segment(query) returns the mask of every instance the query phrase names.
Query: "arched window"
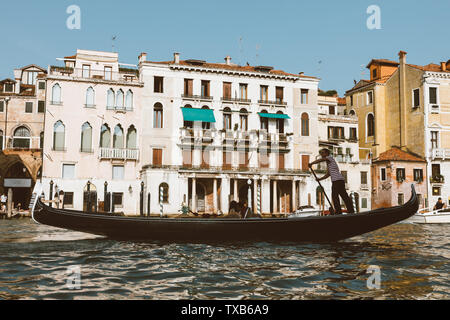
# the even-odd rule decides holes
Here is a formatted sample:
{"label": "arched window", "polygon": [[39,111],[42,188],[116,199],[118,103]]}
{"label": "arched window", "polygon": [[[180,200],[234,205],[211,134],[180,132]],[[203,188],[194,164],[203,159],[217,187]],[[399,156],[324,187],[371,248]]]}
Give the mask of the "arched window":
{"label": "arched window", "polygon": [[160,194],[162,188],[162,197],[163,203],[168,203],[169,201],[169,187],[167,183],[161,183],[158,189],[158,195],[159,203],[161,203],[161,199]]}
{"label": "arched window", "polygon": [[100,147],[103,148],[110,148],[111,146],[111,133],[110,129],[107,124],[103,124],[101,128],[100,139]]}
{"label": "arched window", "polygon": [[91,108],[95,106],[95,92],[93,88],[91,87],[89,87],[86,92],[86,106],[87,108]]}
{"label": "arched window", "polygon": [[154,105],[153,118],[153,127],[156,128],[163,128],[163,107],[161,103],[157,103]]}
{"label": "arched window", "polygon": [[57,121],[54,126],[53,143],[53,150],[58,151],[64,151],[65,149],[65,127],[62,121]]}
{"label": "arched window", "polygon": [[29,129],[23,126],[17,128],[14,132],[13,137],[13,148],[24,148],[29,149],[31,144],[31,135]]}
{"label": "arched window", "polygon": [[114,130],[113,141],[113,148],[119,149],[123,149],[124,147],[124,143],[123,130],[121,126],[119,125],[117,125]]}
{"label": "arched window", "polygon": [[3,132],[4,131],[0,130],[0,150],[3,150],[4,149],[3,144],[3,139],[4,141],[3,136]]}
{"label": "arched window", "polygon": [[232,130],[232,116],[231,109],[227,107],[223,109],[223,122],[224,120],[223,129],[226,130]]}
{"label": "arched window", "polygon": [[[269,126],[269,119],[265,117],[260,117],[260,126],[261,130],[267,130],[268,132]],[[268,113],[267,110],[262,110],[261,113]]]}
{"label": "arched window", "polygon": [[44,132],[41,132],[40,135],[39,145],[40,149],[43,149],[44,147]]}
{"label": "arched window", "polygon": [[61,88],[59,84],[55,84],[52,88],[52,104],[61,104]]}
{"label": "arched window", "polygon": [[355,116],[355,111],[354,110],[350,110],[349,115],[354,116]]}
{"label": "arched window", "polygon": [[137,132],[134,126],[132,125],[128,128],[127,137],[127,149],[136,149],[137,147]]}
{"label": "arched window", "polygon": [[92,151],[92,129],[91,125],[87,122],[82,125],[81,132],[81,152],[86,152],[91,153]]}
{"label": "arched window", "polygon": [[371,113],[369,113],[367,117],[367,136],[369,137],[374,136],[375,132],[375,128],[374,115]]}
{"label": "arched window", "polygon": [[132,110],[133,108],[133,92],[130,90],[128,90],[126,96],[126,109],[128,110]]}
{"label": "arched window", "polygon": [[309,136],[310,132],[309,127],[309,117],[307,113],[303,113],[301,116],[301,135],[304,136]]}
{"label": "arched window", "polygon": [[[211,123],[209,122],[202,122],[202,128],[206,130],[209,130],[211,127]],[[209,107],[207,106],[203,106],[202,109],[209,109]]]}
{"label": "arched window", "polygon": [[124,107],[124,94],[122,90],[121,89],[117,92],[116,99],[116,107],[119,109],[123,109]]}
{"label": "arched window", "polygon": [[[284,133],[284,129],[285,119],[277,119],[276,125],[277,129],[277,132],[280,133]],[[283,114],[283,112],[282,111],[278,111],[277,114]]]}
{"label": "arched window", "polygon": [[115,100],[115,94],[113,89],[109,89],[107,93],[107,108],[114,108]]}
{"label": "arched window", "polygon": [[243,131],[247,131],[248,129],[248,113],[246,109],[242,108],[240,111],[240,129]]}
{"label": "arched window", "polygon": [[[193,126],[193,122],[191,121],[184,121],[183,127],[184,126],[186,128],[192,128]],[[183,107],[185,108],[191,108],[193,107],[189,104],[188,104]]]}

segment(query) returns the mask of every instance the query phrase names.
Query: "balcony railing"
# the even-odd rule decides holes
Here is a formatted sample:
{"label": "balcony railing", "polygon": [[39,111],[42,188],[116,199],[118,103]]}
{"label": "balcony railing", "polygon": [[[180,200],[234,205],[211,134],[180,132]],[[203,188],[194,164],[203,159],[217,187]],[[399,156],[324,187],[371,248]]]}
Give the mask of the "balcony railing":
{"label": "balcony railing", "polygon": [[263,105],[274,105],[283,106],[287,106],[287,102],[284,101],[280,99],[276,99],[278,100],[258,100],[258,104]]}
{"label": "balcony railing", "polygon": [[246,104],[250,104],[251,102],[251,100],[249,99],[236,98],[226,97],[222,97],[221,100],[222,102],[237,103]]}
{"label": "balcony railing", "polygon": [[435,159],[441,159],[445,160],[446,159],[450,159],[450,149],[433,149],[432,152],[432,158]]}
{"label": "balcony railing", "polygon": [[129,112],[133,111],[133,108],[128,107],[124,106],[107,106],[106,109],[108,110],[112,110],[118,112]]}
{"label": "balcony railing", "polygon": [[119,68],[119,72],[106,71],[102,69],[89,69],[75,68],[56,66],[50,66],[50,75],[55,76],[64,76],[79,79],[88,79],[108,81],[120,81],[131,82],[135,83],[139,82],[139,70],[135,69]]}
{"label": "balcony railing", "polygon": [[430,178],[430,182],[433,183],[438,183],[442,184],[446,181],[445,180],[443,175],[436,175],[431,177]]}
{"label": "balcony railing", "polygon": [[102,159],[107,159],[128,160],[138,160],[139,154],[139,150],[137,149],[129,149],[109,148],[100,148],[99,158]]}
{"label": "balcony railing", "polygon": [[182,98],[188,100],[197,100],[208,101],[212,101],[214,97],[210,96],[195,95],[189,94],[182,94]]}

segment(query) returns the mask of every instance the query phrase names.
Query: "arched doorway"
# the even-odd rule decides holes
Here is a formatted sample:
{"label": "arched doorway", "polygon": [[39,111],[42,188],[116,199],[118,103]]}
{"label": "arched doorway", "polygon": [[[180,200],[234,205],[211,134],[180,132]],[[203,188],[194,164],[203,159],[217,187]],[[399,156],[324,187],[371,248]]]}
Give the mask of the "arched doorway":
{"label": "arched doorway", "polygon": [[6,193],[9,188],[11,188],[13,192],[12,200],[15,208],[19,206],[23,209],[27,209],[28,207],[32,192],[33,182],[31,175],[27,168],[26,168],[22,162],[16,162],[10,166],[6,172],[3,185]]}
{"label": "arched doorway", "polygon": [[89,182],[85,185],[83,192],[83,211],[90,212],[96,212],[97,210],[97,190],[95,185]]}
{"label": "arched doorway", "polygon": [[206,190],[205,186],[201,183],[197,183],[196,186],[197,205],[197,211],[200,212],[205,212],[206,206],[206,200],[205,202],[206,194]]}

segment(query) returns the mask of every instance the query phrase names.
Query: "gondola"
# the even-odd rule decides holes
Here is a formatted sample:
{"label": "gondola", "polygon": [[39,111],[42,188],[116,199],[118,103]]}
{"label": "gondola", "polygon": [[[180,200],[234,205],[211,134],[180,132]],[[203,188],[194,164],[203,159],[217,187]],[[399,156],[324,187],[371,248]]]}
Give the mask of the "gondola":
{"label": "gondola", "polygon": [[211,218],[164,218],[142,217],[123,217],[52,208],[43,203],[40,198],[36,199],[32,212],[33,221],[46,225],[103,236],[114,239],[121,240],[186,242],[232,241],[305,242],[314,243],[339,241],[367,233],[409,218],[418,211],[418,199],[413,185],[412,194],[408,202],[401,206],[379,209],[362,213],[342,215],[300,217],[286,218],[255,218],[245,219]]}

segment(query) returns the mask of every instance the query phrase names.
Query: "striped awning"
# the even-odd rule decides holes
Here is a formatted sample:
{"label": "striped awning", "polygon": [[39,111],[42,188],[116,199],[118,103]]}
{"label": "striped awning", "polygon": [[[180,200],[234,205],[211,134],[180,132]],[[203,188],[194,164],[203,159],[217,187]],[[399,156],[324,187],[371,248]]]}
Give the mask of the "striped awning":
{"label": "striped awning", "polygon": [[184,121],[195,121],[208,122],[212,123],[216,122],[213,110],[209,109],[191,108],[181,108],[182,110]]}

